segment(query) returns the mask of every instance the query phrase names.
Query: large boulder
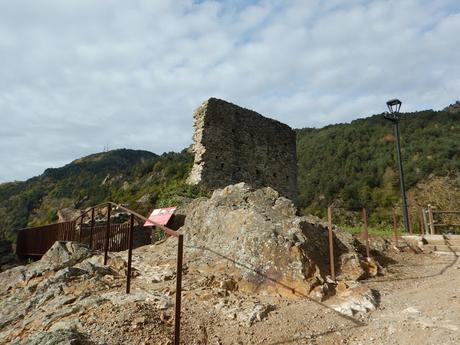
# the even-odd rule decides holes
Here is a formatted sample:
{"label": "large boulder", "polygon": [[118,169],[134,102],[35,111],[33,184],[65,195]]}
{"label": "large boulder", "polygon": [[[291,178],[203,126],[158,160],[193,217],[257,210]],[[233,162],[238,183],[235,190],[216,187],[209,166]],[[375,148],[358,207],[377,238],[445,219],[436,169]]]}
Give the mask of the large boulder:
{"label": "large boulder", "polygon": [[296,216],[297,209],[290,200],[280,196],[274,189],[268,187],[255,190],[244,182],[215,191],[210,198],[198,198],[190,204],[184,226],[180,229],[184,233],[186,246],[190,251],[190,255],[198,255],[200,261],[210,265],[212,270],[223,270],[234,273],[238,278],[238,288],[286,295],[307,296],[315,286],[323,284],[326,276],[329,272],[327,230],[321,223],[310,218]]}

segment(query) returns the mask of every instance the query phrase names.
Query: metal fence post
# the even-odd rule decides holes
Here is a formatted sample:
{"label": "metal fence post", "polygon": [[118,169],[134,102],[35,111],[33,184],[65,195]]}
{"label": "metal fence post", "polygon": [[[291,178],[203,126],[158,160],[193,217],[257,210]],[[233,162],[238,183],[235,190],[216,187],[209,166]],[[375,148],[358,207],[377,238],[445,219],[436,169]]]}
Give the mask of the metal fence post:
{"label": "metal fence post", "polygon": [[95,210],[93,206],[91,216],[91,225],[90,232],[89,245],[92,250],[93,247],[93,243],[92,245],[93,240],[93,236],[95,219]]}
{"label": "metal fence post", "polygon": [[328,213],[328,231],[329,243],[330,269],[332,280],[336,280],[335,273],[334,252],[333,238],[332,219],[332,208],[333,207],[329,206],[327,211]]}
{"label": "metal fence post", "polygon": [[83,221],[84,215],[81,216],[80,225],[79,241],[81,243],[82,243],[83,235]]}
{"label": "metal fence post", "polygon": [[131,214],[130,221],[130,226],[128,236],[128,257],[127,278],[126,293],[128,294],[130,293],[130,289],[132,272],[132,259],[133,239],[133,238],[134,216],[135,215]]}
{"label": "metal fence post", "polygon": [[105,249],[104,260],[104,265],[108,264],[107,263],[108,257],[109,236],[110,232],[110,225],[111,209],[111,205],[109,202],[108,206],[107,219],[106,233],[105,240],[105,246],[104,251]]}
{"label": "metal fence post", "polygon": [[182,273],[183,251],[183,236],[181,233],[178,237],[178,244],[176,276],[176,291],[175,314],[175,328],[174,341],[174,345],[180,345],[180,333],[181,311],[181,301],[182,279]]}
{"label": "metal fence post", "polygon": [[366,244],[366,255],[368,259],[370,256],[369,243],[368,224],[367,219],[367,215],[366,208],[363,208],[362,213],[364,229],[364,232]]}

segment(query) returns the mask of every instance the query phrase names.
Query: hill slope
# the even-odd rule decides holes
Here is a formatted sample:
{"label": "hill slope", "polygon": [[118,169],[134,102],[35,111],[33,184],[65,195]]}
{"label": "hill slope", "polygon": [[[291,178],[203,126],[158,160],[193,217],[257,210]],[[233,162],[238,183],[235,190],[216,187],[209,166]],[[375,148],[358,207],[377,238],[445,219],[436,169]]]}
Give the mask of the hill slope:
{"label": "hill slope", "polygon": [[[388,209],[399,202],[399,177],[395,154],[395,139],[393,135],[393,126],[379,114],[368,118],[356,120],[348,124],[331,125],[320,129],[302,129],[298,131],[297,145],[299,164],[299,179],[300,205],[310,212],[321,214],[328,205],[333,203],[348,210],[357,210],[364,206],[375,212],[374,222],[378,222],[379,209]],[[460,113],[450,113],[446,111],[424,111],[403,114],[401,122],[401,143],[406,185],[406,189],[411,190],[410,195],[414,194],[418,184],[434,176],[450,176],[453,185],[460,184],[457,174],[460,170]],[[426,204],[429,200],[416,200],[415,195],[412,201]]]}
{"label": "hill slope", "polygon": [[147,151],[121,149],[92,155],[76,160],[64,167],[53,169],[48,169],[41,175],[22,182],[5,183],[0,185],[0,237],[12,237],[14,230],[28,226],[39,225],[57,220],[56,211],[65,207],[83,208],[109,200],[127,204],[134,209],[144,213],[154,205],[161,205],[174,202],[174,196],[194,196],[199,194],[199,188],[185,185],[185,179],[191,167],[193,157],[186,152],[176,153],[167,153],[159,156]]}
{"label": "hill slope", "polygon": [[[126,204],[142,213],[147,213],[153,206],[165,206],[174,203],[178,197],[193,197],[206,194],[204,190],[186,185],[185,180],[192,165],[193,157],[184,150],[180,153],[169,153],[158,156],[147,151],[115,150],[81,158],[61,168],[47,170],[41,175],[23,182],[0,184],[0,237],[11,237],[15,229],[56,221],[56,210],[66,207],[82,208],[110,200]],[[331,125],[320,129],[308,128],[297,130],[299,205],[303,212],[323,216],[327,206],[331,204],[348,212],[348,216],[334,220],[339,223],[349,222],[358,217],[356,212],[363,206],[368,207],[373,225],[389,223],[390,208],[399,203],[400,197],[392,126],[381,114],[346,124]],[[446,107],[446,111],[426,111],[404,114],[401,121],[402,151],[410,205],[426,205],[429,201],[443,208],[460,208],[460,112],[451,112]]]}

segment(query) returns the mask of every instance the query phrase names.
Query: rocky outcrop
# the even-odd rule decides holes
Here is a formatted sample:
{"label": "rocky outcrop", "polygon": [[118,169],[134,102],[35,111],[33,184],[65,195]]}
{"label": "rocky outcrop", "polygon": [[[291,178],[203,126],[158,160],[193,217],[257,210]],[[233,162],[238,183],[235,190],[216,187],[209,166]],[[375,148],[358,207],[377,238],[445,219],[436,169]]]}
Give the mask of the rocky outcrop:
{"label": "rocky outcrop", "polygon": [[[111,343],[110,331],[115,333],[124,330],[118,336],[118,340],[127,335],[132,327],[130,322],[136,317],[142,316],[138,308],[154,311],[165,310],[172,308],[171,298],[160,293],[135,290],[127,296],[124,291],[126,262],[117,256],[111,257],[109,266],[103,266],[103,256],[75,242],[56,242],[40,261],[11,269],[0,274],[0,344],[85,344],[88,337],[98,340],[102,343]],[[152,320],[156,322],[158,338],[166,341],[170,338],[169,325],[162,336],[158,331],[162,323],[157,313]],[[149,327],[146,331],[152,335],[156,333]],[[140,334],[148,339],[150,334]],[[123,318],[116,324],[119,315]]]}
{"label": "rocky outcrop", "polygon": [[71,221],[75,219],[80,216],[82,212],[79,210],[71,207],[67,207],[57,211],[58,221],[60,222],[64,222]]}
{"label": "rocky outcrop", "polygon": [[[181,229],[184,234],[188,250],[198,256],[201,263],[211,265],[215,269],[233,270],[239,278],[238,285],[240,289],[251,291],[261,291],[289,296],[308,296],[316,286],[324,284],[329,271],[327,231],[320,220],[313,217],[298,217],[296,208],[290,200],[280,196],[274,189],[268,187],[255,190],[244,182],[214,191],[210,199],[200,198],[190,204],[185,224]],[[343,242],[336,238],[337,255],[350,252],[355,258],[361,270],[360,259],[350,243]],[[358,279],[365,273],[363,272],[347,278]]]}

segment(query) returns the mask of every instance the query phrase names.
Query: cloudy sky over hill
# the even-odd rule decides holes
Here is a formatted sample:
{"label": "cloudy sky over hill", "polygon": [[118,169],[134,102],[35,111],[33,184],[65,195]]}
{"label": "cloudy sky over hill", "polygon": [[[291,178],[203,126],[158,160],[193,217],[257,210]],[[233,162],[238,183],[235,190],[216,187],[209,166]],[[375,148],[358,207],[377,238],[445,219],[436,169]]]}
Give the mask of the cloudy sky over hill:
{"label": "cloudy sky over hill", "polygon": [[317,126],[346,121],[384,111],[386,99],[397,97],[403,101],[403,110],[439,109],[460,98],[460,2],[456,0],[380,0],[228,1],[142,0],[120,1],[68,0],[13,1],[0,0],[0,182],[26,178],[39,174],[47,167],[57,167],[81,156],[100,151],[107,145],[111,148],[123,147],[149,150],[156,153],[182,149],[191,143],[193,110],[208,97],[218,97],[257,111],[297,128]]}

